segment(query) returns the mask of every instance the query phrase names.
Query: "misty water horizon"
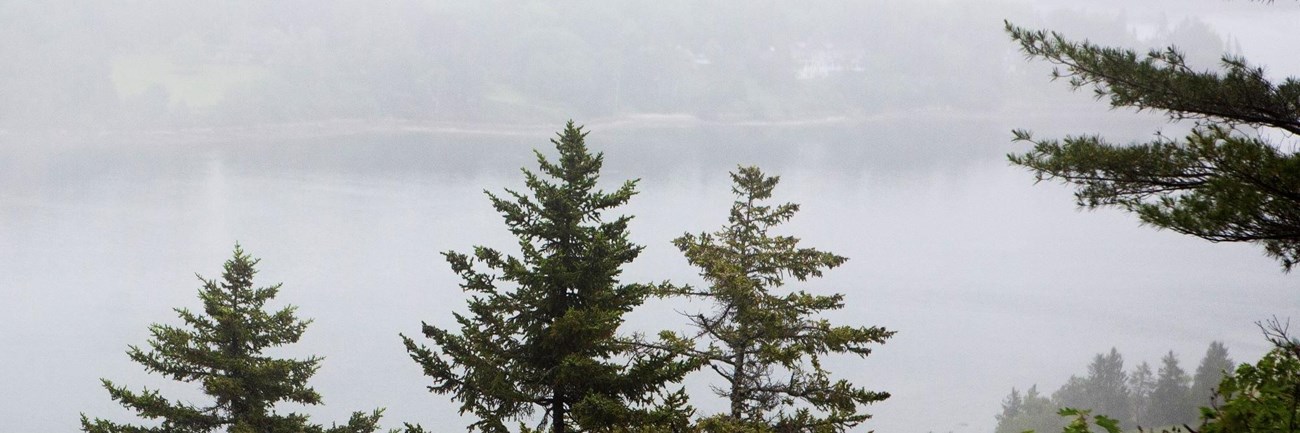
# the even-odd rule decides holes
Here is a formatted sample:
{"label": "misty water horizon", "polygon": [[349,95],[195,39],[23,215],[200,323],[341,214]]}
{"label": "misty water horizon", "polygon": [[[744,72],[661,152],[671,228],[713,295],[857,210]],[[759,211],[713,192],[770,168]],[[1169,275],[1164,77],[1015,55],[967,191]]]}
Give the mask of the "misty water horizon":
{"label": "misty water horizon", "polygon": [[[74,431],[79,413],[121,421],[135,419],[102,391],[99,378],[199,401],[196,389],[147,374],[125,356],[128,346],[146,344],[150,323],[177,324],[173,308],[196,308],[197,273],[214,278],[236,241],[262,262],[258,285],[285,283],[275,305],[294,305],[313,322],[300,343],[274,353],[326,358],[312,382],[327,404],[297,409],[319,422],[341,421],[352,411],[385,406],[384,428],[412,422],[448,432],[465,427],[453,401],[426,391],[427,381],[396,335],[418,335],[421,321],[446,326],[465,300],[441,253],[481,245],[511,250],[515,243],[482,193],[522,188],[521,168],[536,169],[534,150],[553,156],[549,141],[568,119],[586,127],[590,149],[604,153],[603,188],[637,178],[639,194],[618,212],[632,216],[631,240],[647,247],[622,280],[703,283],[670,241],[685,232],[716,231],[732,201],[728,171],[750,164],[783,178],[774,198],[803,205],[784,233],[850,259],[823,279],[791,288],[846,294],[846,305],[831,321],[900,331],[864,360],[844,356],[826,361],[834,375],[894,396],[864,409],[875,416],[854,431],[988,433],[1010,388],[1052,390],[1083,370],[1093,355],[1116,347],[1130,368],[1172,350],[1192,367],[1211,341],[1224,341],[1237,362],[1253,361],[1268,348],[1254,322],[1300,311],[1294,279],[1253,245],[1212,243],[1143,226],[1132,215],[1114,210],[1078,211],[1071,190],[1008,164],[1005,154],[1027,150],[1010,132],[1019,127],[1044,137],[1100,133],[1121,144],[1188,129],[1154,114],[1117,110],[1048,78],[1049,66],[1024,60],[1002,30],[1004,20],[1136,49],[1176,42],[1207,68],[1224,52],[1243,54],[1275,76],[1297,75],[1300,32],[1278,32],[1300,15],[1300,5],[1220,2],[1005,1],[985,3],[880,1],[752,10],[727,3],[705,7],[677,1],[654,7],[582,2],[514,8],[458,2],[398,1],[388,7],[332,2],[323,6],[190,3],[176,6],[9,2],[0,4],[0,52],[11,58],[0,71],[0,330],[0,388],[10,391],[0,415],[15,431]],[[675,313],[704,307],[696,302],[654,301],[629,315],[626,331],[652,332],[685,324]],[[703,415],[723,410],[703,373],[685,382]]]}
{"label": "misty water horizon", "polygon": [[[1091,354],[1117,347],[1135,364],[1173,349],[1192,361],[1210,340],[1226,341],[1234,356],[1245,360],[1267,349],[1252,324],[1292,302],[1286,278],[1273,263],[1249,247],[1216,245],[1144,227],[1117,211],[1076,212],[1065,187],[1039,187],[1000,157],[981,157],[884,141],[862,146],[863,129],[838,124],[795,127],[592,128],[587,143],[605,155],[604,188],[638,177],[640,194],[622,211],[633,216],[632,240],[647,246],[646,254],[629,268],[625,280],[701,282],[668,241],[682,233],[717,229],[731,200],[726,173],[740,164],[755,164],[783,179],[776,198],[801,203],[804,209],[787,230],[807,243],[851,258],[819,283],[793,286],[846,293],[848,308],[832,319],[900,330],[900,334],[864,361],[835,357],[828,366],[894,397],[870,408],[872,429],[917,425],[911,417],[936,405],[954,408],[948,422],[954,431],[990,430],[999,399],[1013,386],[1048,388],[1080,370]],[[0,150],[6,162],[0,220],[7,274],[25,295],[3,315],[22,323],[44,323],[42,330],[6,334],[5,345],[30,348],[27,356],[61,358],[73,353],[103,353],[103,358],[53,364],[77,373],[16,378],[19,388],[51,387],[80,411],[105,417],[120,412],[97,388],[99,376],[186,395],[187,388],[146,376],[122,354],[128,344],[141,344],[149,323],[172,323],[171,307],[194,306],[195,272],[211,276],[235,240],[264,261],[261,283],[285,282],[279,303],[296,305],[315,322],[291,353],[327,356],[315,383],[331,404],[305,411],[332,420],[367,404],[388,407],[387,419],[434,424],[457,417],[442,397],[425,393],[419,372],[402,351],[396,333],[417,333],[419,322],[442,323],[463,306],[456,280],[438,254],[483,245],[511,250],[512,242],[481,192],[520,187],[519,169],[535,166],[532,149],[551,155],[550,134],[374,133],[275,141],[176,144],[104,143]],[[631,315],[627,331],[654,332],[690,304],[653,302]],[[933,141],[947,144],[969,138],[974,129],[986,143],[1007,131],[998,122],[978,121],[950,130],[932,129]],[[51,321],[70,310],[94,329]],[[1216,325],[1179,323],[1187,315],[1213,314]],[[34,425],[71,423],[75,419],[52,413]],[[77,342],[51,353],[40,340]],[[686,384],[707,393],[707,381],[697,375]],[[720,409],[706,396],[695,402],[704,410]],[[995,372],[999,363],[1017,367]],[[1231,292],[1234,304],[1220,302]]]}

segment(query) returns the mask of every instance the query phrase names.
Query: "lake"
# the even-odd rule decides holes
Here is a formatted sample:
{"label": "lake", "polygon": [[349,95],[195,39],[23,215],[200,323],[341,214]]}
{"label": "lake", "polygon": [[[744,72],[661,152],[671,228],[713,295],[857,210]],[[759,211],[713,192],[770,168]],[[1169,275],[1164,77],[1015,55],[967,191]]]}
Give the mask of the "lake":
{"label": "lake", "polygon": [[[447,326],[464,299],[440,253],[483,245],[509,250],[515,244],[481,192],[523,187],[519,167],[535,168],[531,148],[552,155],[547,139],[563,125],[418,125],[399,122],[346,122],[200,130],[108,133],[11,133],[0,135],[0,325],[0,387],[23,397],[0,409],[15,431],[75,430],[78,415],[129,420],[98,385],[100,377],[131,386],[160,387],[170,395],[194,398],[194,390],[146,375],[123,354],[129,345],[146,344],[149,323],[177,323],[172,307],[198,308],[196,272],[214,279],[236,240],[262,260],[260,284],[285,283],[276,305],[296,304],[300,316],[316,319],[300,344],[275,353],[327,357],[313,383],[329,406],[305,409],[319,422],[343,421],[350,411],[386,406],[385,427],[407,421],[454,430],[462,426],[449,399],[425,392],[426,379],[406,356],[397,333],[418,334],[421,321]],[[1134,217],[1115,211],[1078,212],[1067,187],[1046,183],[1035,186],[1031,174],[1006,164],[1004,154],[1024,147],[1009,142],[1011,128],[1028,124],[1055,135],[1076,117],[977,115],[932,111],[851,120],[831,119],[774,124],[659,118],[592,122],[587,143],[605,154],[604,187],[637,177],[639,194],[627,207],[633,240],[648,248],[625,274],[626,281],[702,282],[669,241],[685,232],[712,231],[723,225],[731,200],[727,171],[749,163],[782,177],[776,200],[802,203],[803,210],[782,232],[851,260],[822,279],[790,285],[816,293],[845,292],[847,307],[831,316],[838,323],[885,326],[900,333],[865,360],[838,358],[827,364],[837,374],[894,397],[866,410],[877,416],[863,427],[880,431],[986,432],[1010,387],[1052,389],[1084,369],[1092,354],[1118,347],[1132,366],[1174,349],[1191,371],[1211,340],[1225,340],[1235,360],[1254,359],[1266,348],[1252,322],[1297,310],[1294,282],[1252,245],[1220,245],[1140,226]],[[655,300],[631,315],[626,329],[650,332],[681,326],[673,312],[708,308],[700,303]],[[686,383],[705,414],[723,409],[721,400],[708,398],[711,376],[701,371]],[[1151,124],[1097,113],[1090,123],[1148,135]]]}

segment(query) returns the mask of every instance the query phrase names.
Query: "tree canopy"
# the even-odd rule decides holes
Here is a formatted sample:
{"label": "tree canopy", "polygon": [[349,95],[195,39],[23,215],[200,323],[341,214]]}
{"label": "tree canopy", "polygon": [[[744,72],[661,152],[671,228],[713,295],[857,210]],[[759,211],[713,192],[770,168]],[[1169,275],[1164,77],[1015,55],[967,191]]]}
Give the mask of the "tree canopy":
{"label": "tree canopy", "polygon": [[200,278],[203,284],[198,294],[203,303],[203,312],[197,313],[183,308],[175,309],[185,326],[152,325],[148,351],[132,345],[127,355],[147,370],[181,382],[199,383],[204,394],[215,400],[209,406],[165,399],[158,390],[131,391],[106,379],[102,381],[113,400],[134,411],[142,418],[162,421],[154,427],[123,424],[101,419],[90,420],[83,414],[81,418],[82,430],[89,433],[200,433],[224,430],[233,433],[368,433],[376,431],[382,410],[376,410],[369,414],[354,412],[348,423],[327,428],[310,423],[307,416],[295,413],[281,414],[274,407],[281,402],[314,405],[322,404],[321,396],[306,383],[316,371],[323,358],[314,356],[303,359],[272,358],[263,354],[263,350],[298,342],[311,320],[297,319],[293,305],[269,313],[264,306],[278,294],[281,284],[254,289],[252,280],[260,260],[251,257],[237,244],[231,259],[225,262],[221,281]]}
{"label": "tree canopy", "polygon": [[1219,70],[1198,70],[1189,65],[1181,52],[1173,47],[1140,55],[1132,50],[1073,41],[1058,33],[1020,28],[1007,22],[1006,30],[1027,56],[1057,65],[1051,77],[1066,79],[1073,89],[1090,88],[1098,99],[1107,99],[1112,107],[1162,112],[1173,120],[1195,121],[1192,131],[1182,139],[1160,135],[1148,142],[1118,145],[1096,135],[1067,136],[1063,139],[1036,139],[1028,131],[1016,130],[1014,139],[1034,144],[1030,152],[1008,155],[1012,163],[1031,169],[1039,180],[1058,180],[1075,186],[1077,205],[1087,208],[1115,207],[1136,213],[1146,224],[1218,242],[1248,242],[1260,245],[1288,271],[1300,261],[1300,156],[1279,146],[1300,131],[1300,80],[1291,77],[1278,81],[1269,78],[1262,67],[1252,65],[1239,56],[1224,56]]}
{"label": "tree canopy", "polygon": [[822,366],[821,357],[842,352],[866,358],[874,344],[880,344],[895,333],[884,328],[836,325],[815,316],[820,312],[844,308],[843,294],[817,295],[799,290],[780,292],[789,277],[801,281],[821,276],[823,271],[844,264],[846,257],[797,245],[800,239],[773,233],[777,226],[791,219],[799,209],[798,204],[767,204],[780,177],[764,175],[757,167],[742,167],[731,174],[736,200],[731,208],[727,226],[714,233],[687,234],[673,241],[692,265],[699,267],[708,287],[684,292],[713,302],[713,312],[689,315],[697,336],[706,347],[693,353],[727,382],[715,390],[729,400],[730,408],[723,421],[771,427],[778,431],[841,431],[870,418],[858,407],[889,398],[889,393],[870,391],[842,379],[832,379],[831,373]]}
{"label": "tree canopy", "polygon": [[403,335],[408,352],[434,382],[429,389],[460,402],[460,411],[479,418],[469,428],[487,432],[507,432],[507,422],[521,420],[541,408],[554,433],[594,430],[614,426],[679,424],[690,414],[682,393],[666,393],[665,386],[678,381],[696,365],[668,351],[648,350],[617,334],[625,313],[642,304],[651,293],[667,285],[619,283],[622,266],[633,261],[644,249],[626,238],[630,216],[608,217],[604,214],[624,204],[635,194],[636,181],[627,181],[611,193],[596,189],[604,156],[590,152],[584,142],[586,134],[571,121],[553,142],[559,154],[554,162],[535,150],[540,173],[523,170],[528,194],[507,190],[505,196],[487,193],[494,208],[501,213],[510,232],[518,238],[519,256],[509,255],[492,248],[476,247],[471,255],[454,252],[444,254],[453,271],[462,278],[461,287],[470,294],[467,314],[454,313],[461,332],[457,333],[425,323],[422,331],[435,345],[430,349]]}

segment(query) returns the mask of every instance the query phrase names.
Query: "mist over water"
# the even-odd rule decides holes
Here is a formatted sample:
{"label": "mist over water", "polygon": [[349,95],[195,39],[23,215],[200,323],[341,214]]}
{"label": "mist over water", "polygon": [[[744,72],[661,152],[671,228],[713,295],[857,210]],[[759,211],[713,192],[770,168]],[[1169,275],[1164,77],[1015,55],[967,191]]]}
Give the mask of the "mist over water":
{"label": "mist over water", "polygon": [[[1037,186],[999,157],[998,122],[956,119],[918,139],[889,131],[912,129],[908,122],[774,127],[712,126],[590,129],[589,146],[606,154],[605,187],[637,177],[641,193],[622,211],[635,216],[631,238],[648,249],[626,272],[626,280],[702,283],[669,241],[680,234],[720,228],[731,200],[726,173],[738,164],[757,164],[783,179],[776,198],[801,203],[804,210],[784,230],[810,245],[848,256],[850,261],[818,282],[791,286],[847,294],[847,307],[831,319],[863,325],[881,325],[901,332],[866,360],[833,359],[831,370],[895,397],[869,409],[879,431],[988,431],[999,399],[1010,387],[1049,386],[1078,370],[1091,354],[1116,346],[1134,359],[1152,359],[1168,349],[1195,355],[1210,338],[1224,340],[1241,359],[1264,350],[1251,322],[1297,306],[1285,276],[1253,248],[1208,243],[1140,227],[1129,217],[1113,212],[1076,212],[1065,188]],[[531,148],[550,153],[548,135],[383,133],[265,142],[158,144],[127,142],[4,147],[5,179],[0,214],[1,260],[12,297],[0,309],[8,324],[0,345],[25,349],[5,360],[8,386],[33,397],[7,405],[3,416],[39,428],[72,428],[76,412],[121,419],[121,410],[101,394],[98,377],[185,394],[193,391],[144,374],[122,354],[127,345],[145,342],[149,323],[173,323],[172,307],[197,308],[195,271],[212,278],[234,240],[264,260],[260,283],[285,282],[280,300],[316,321],[291,353],[328,357],[315,383],[329,405],[305,411],[338,420],[352,410],[385,405],[388,419],[436,424],[455,417],[454,406],[423,389],[425,378],[405,356],[396,333],[418,334],[421,320],[447,326],[464,299],[439,252],[483,245],[512,250],[514,243],[480,191],[522,187],[518,167],[533,167]],[[631,315],[627,329],[649,332],[682,326],[675,312],[706,308],[700,304],[656,301]],[[722,410],[722,401],[707,397],[709,376],[701,374],[687,381],[703,411]],[[946,152],[941,144],[965,141],[975,149]]]}
{"label": "mist over water", "polygon": [[[0,154],[0,348],[1,419],[15,431],[74,431],[78,414],[123,421],[133,419],[100,388],[99,378],[198,400],[197,390],[146,374],[123,353],[147,341],[149,323],[178,323],[172,308],[199,308],[195,272],[213,278],[236,240],[261,262],[258,284],[285,283],[275,305],[296,304],[300,316],[314,319],[301,343],[275,353],[326,358],[312,382],[327,404],[299,409],[320,422],[342,421],[350,411],[386,407],[384,427],[417,422],[444,432],[463,429],[452,401],[426,392],[427,379],[407,356],[396,334],[419,335],[421,321],[448,326],[464,297],[440,253],[483,245],[512,251],[515,243],[482,192],[522,188],[521,167],[535,169],[534,149],[553,154],[548,140],[570,118],[587,126],[589,147],[605,153],[604,188],[637,177],[639,194],[621,211],[634,216],[630,237],[647,248],[623,280],[703,283],[669,241],[683,233],[717,230],[731,203],[729,169],[752,164],[783,178],[775,198],[803,205],[782,233],[851,259],[819,280],[790,287],[846,294],[846,308],[829,317],[837,323],[883,326],[900,332],[866,359],[834,358],[826,364],[833,373],[893,397],[865,410],[875,415],[859,431],[986,433],[1010,387],[1055,389],[1095,354],[1116,346],[1132,366],[1174,349],[1190,365],[1212,339],[1225,341],[1235,360],[1253,360],[1266,349],[1253,322],[1300,311],[1294,280],[1252,245],[1220,245],[1140,226],[1133,216],[1114,211],[1078,212],[1067,187],[1040,183],[1005,162],[1012,128],[1028,128],[1045,137],[1098,132],[1121,142],[1181,131],[1158,116],[1115,111],[1046,79],[1046,66],[1024,62],[1000,32],[1003,17],[1117,44],[1184,42],[1201,61],[1235,47],[1287,75],[1291,35],[1264,35],[1250,24],[1296,15],[1294,6],[1202,2],[1163,16],[1183,3],[1167,2],[1140,9],[1101,1],[1081,9],[1055,2],[1005,2],[976,5],[936,2],[820,3],[806,15],[726,15],[727,7],[700,12],[699,22],[668,26],[683,3],[637,15],[616,7],[591,7],[591,14],[620,24],[545,23],[546,11],[527,10],[499,16],[460,3],[406,2],[395,10],[338,4],[297,17],[298,8],[212,8],[209,20],[245,25],[228,30],[195,25],[200,17],[180,10],[54,8],[47,25],[25,18],[46,10],[34,2],[0,4],[0,52],[25,60],[0,66]],[[683,326],[677,312],[708,308],[700,303],[653,301],[629,315],[626,330],[649,332]],[[812,52],[865,54],[846,69],[783,70],[780,61]],[[702,414],[723,410],[702,372],[685,383]],[[548,62],[546,56],[504,57],[576,40],[602,56],[565,51],[556,57],[585,63]],[[619,66],[621,81],[564,65]],[[530,39],[504,31],[527,24]],[[553,87],[567,80],[592,86]]]}

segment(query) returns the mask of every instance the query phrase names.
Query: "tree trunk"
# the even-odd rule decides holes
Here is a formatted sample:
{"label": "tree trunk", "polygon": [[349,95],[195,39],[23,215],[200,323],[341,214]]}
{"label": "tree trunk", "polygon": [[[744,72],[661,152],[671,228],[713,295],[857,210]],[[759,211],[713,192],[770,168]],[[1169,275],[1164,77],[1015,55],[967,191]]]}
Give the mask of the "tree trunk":
{"label": "tree trunk", "polygon": [[743,347],[736,354],[730,393],[731,413],[731,417],[736,420],[740,420],[743,412],[743,403],[746,392],[745,387],[745,370],[746,354]]}
{"label": "tree trunk", "polygon": [[566,427],[564,419],[565,414],[564,409],[564,404],[562,399],[560,393],[557,391],[553,393],[553,399],[551,404],[552,428],[552,433],[566,433]]}

